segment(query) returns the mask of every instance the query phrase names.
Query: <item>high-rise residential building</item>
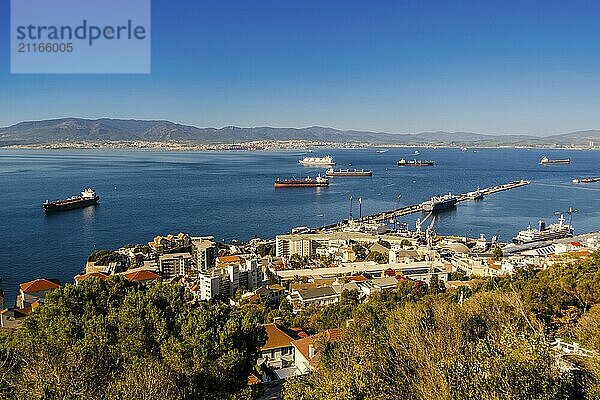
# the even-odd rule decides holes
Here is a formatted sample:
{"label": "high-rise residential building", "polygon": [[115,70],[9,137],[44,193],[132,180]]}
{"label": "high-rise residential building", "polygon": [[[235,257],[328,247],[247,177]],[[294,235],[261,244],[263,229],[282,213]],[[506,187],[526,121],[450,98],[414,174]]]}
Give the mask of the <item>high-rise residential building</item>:
{"label": "high-rise residential building", "polygon": [[214,267],[217,251],[216,243],[213,236],[207,236],[203,237],[191,237],[192,255],[193,261],[196,267],[196,272],[205,271]]}
{"label": "high-rise residential building", "polygon": [[192,255],[189,253],[174,253],[172,254],[166,254],[159,256],[158,262],[159,272],[165,277],[172,277],[188,275],[192,269],[193,264],[192,261]]}

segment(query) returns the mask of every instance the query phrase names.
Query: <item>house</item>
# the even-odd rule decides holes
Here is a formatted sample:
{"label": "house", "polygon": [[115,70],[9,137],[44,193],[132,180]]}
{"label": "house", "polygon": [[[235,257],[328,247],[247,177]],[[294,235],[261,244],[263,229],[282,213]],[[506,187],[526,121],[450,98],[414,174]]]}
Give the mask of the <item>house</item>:
{"label": "house", "polygon": [[386,247],[379,243],[374,243],[368,250],[369,253],[374,252],[376,252],[382,254],[386,256],[386,258],[389,258],[390,249]]}
{"label": "house", "polygon": [[387,276],[382,278],[376,278],[362,284],[361,287],[364,294],[368,296],[373,294],[373,293],[390,290],[396,290],[398,281],[395,276]]}
{"label": "house", "polygon": [[265,301],[272,305],[276,305],[280,303],[281,298],[285,296],[285,292],[286,292],[284,287],[278,284],[270,285],[263,286],[255,290],[254,293],[259,296],[261,301]]}
{"label": "house", "polygon": [[344,290],[351,291],[361,292],[361,290],[359,286],[356,282],[352,282],[344,283],[337,282],[332,285],[333,290],[340,295]]}
{"label": "house", "polygon": [[294,351],[292,345],[293,337],[285,331],[283,327],[276,323],[263,324],[267,336],[267,340],[265,344],[260,350],[260,356],[258,362],[260,365],[265,364],[268,368],[279,369],[289,367],[293,365],[294,361]]}
{"label": "house", "polygon": [[335,303],[339,301],[339,295],[332,287],[324,286],[326,287],[321,287],[297,290],[293,290],[291,294],[287,296],[292,305],[293,303],[294,310],[298,310],[310,306],[311,304],[326,305]]}
{"label": "house", "polygon": [[58,280],[48,279],[38,279],[20,284],[20,293],[16,299],[17,308],[26,308],[36,302],[43,303],[47,294],[56,289],[60,288],[60,283]]}
{"label": "house", "polygon": [[415,260],[420,260],[423,258],[416,250],[410,249],[404,249],[401,247],[396,247],[391,251],[389,253],[389,264],[399,263],[403,263],[407,264]]}
{"label": "house", "polygon": [[333,328],[312,336],[292,341],[292,345],[294,350],[294,357],[296,369],[296,374],[301,375],[306,373],[316,368],[320,360],[319,353],[319,347],[327,343],[332,343],[342,338],[343,330],[339,328]]}

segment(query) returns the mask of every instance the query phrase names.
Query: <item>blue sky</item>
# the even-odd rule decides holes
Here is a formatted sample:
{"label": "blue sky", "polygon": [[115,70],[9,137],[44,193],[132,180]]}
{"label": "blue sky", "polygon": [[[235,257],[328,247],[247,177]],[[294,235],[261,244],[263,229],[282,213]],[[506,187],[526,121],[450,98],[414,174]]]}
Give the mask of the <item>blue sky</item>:
{"label": "blue sky", "polygon": [[600,1],[424,1],[311,1],[154,0],[152,7],[152,73],[148,75],[11,75],[9,55],[9,1],[0,1],[0,127],[24,120],[72,116],[164,119],[201,126],[325,126],[404,133],[433,130],[466,131],[503,134],[508,133],[551,134],[600,127]]}

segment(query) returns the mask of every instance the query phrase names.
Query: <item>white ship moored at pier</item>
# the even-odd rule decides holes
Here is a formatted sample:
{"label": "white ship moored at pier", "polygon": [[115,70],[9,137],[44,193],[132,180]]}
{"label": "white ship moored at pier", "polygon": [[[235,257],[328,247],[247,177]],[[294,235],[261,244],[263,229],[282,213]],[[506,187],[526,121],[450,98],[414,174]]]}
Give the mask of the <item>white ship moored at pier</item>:
{"label": "white ship moored at pier", "polygon": [[[542,219],[538,223],[538,228],[532,228],[530,224],[526,230],[520,231],[517,236],[513,239],[513,243],[518,244],[522,244],[540,241],[547,241],[565,238],[573,236],[574,230],[571,224],[566,224],[563,214],[561,214],[558,223],[550,224],[548,227]],[[575,211],[569,211],[570,214]]]}

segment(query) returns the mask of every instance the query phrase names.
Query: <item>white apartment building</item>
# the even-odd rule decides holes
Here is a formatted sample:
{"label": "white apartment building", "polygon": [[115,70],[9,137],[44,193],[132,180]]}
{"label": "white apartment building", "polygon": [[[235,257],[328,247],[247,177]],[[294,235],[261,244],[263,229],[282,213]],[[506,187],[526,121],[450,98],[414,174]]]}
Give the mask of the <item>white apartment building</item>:
{"label": "white apartment building", "polygon": [[227,297],[232,297],[240,287],[250,290],[256,290],[263,282],[262,269],[255,258],[249,259],[240,258],[240,263],[230,263],[226,266],[218,267],[199,273],[198,277],[200,286],[200,300],[209,300],[214,298],[219,295]]}

